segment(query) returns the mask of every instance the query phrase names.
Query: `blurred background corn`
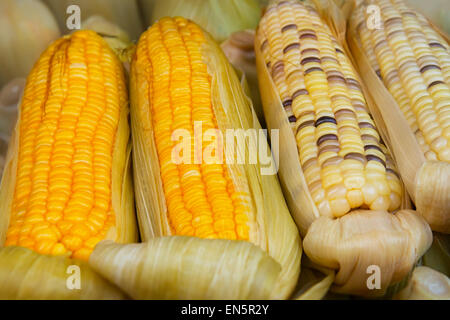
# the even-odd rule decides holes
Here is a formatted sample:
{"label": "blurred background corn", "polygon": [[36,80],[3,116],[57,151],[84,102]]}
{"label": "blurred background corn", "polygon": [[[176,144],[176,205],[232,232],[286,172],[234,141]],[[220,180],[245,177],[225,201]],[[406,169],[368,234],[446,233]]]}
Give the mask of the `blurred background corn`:
{"label": "blurred background corn", "polygon": [[54,17],[46,5],[39,0],[1,0],[0,6],[0,88],[7,83],[17,77],[26,77],[41,53],[49,44],[60,36],[58,25]]}
{"label": "blurred background corn", "polygon": [[[427,159],[450,162],[450,53],[448,44],[430,25],[425,17],[407,7],[403,1],[399,0],[390,1],[384,0],[367,0],[362,3],[352,16],[352,22],[356,29],[359,36],[359,40],[374,69],[397,102]],[[365,8],[371,4],[379,6],[381,15],[381,28],[374,28],[369,30],[366,22],[368,18]]]}
{"label": "blurred background corn", "polygon": [[401,204],[402,188],[396,171],[371,117],[368,112],[359,80],[349,60],[327,26],[321,22],[316,10],[311,6],[291,1],[280,1],[268,8],[259,25],[256,42],[264,57],[267,68],[276,86],[296,139],[302,168],[313,199],[321,214],[328,216],[341,216],[356,208],[395,211]]}

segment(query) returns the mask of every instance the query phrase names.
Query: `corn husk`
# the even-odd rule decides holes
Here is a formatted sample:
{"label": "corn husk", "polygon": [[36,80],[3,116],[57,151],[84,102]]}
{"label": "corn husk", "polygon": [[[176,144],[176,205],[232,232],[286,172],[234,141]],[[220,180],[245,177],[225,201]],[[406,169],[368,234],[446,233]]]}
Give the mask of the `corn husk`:
{"label": "corn husk", "polygon": [[230,35],[231,36],[220,45],[224,53],[233,66],[244,74],[249,87],[250,96],[252,100],[254,109],[257,115],[259,121],[264,128],[265,126],[265,121],[261,103],[261,101],[258,84],[255,55],[254,50],[254,38],[255,34],[254,30],[245,30],[236,32]]}
{"label": "corn husk", "polygon": [[[121,28],[117,25],[112,23],[103,17],[98,15],[93,15],[88,18],[81,23],[81,28],[94,31],[101,35],[108,44],[116,53],[120,58],[123,53],[127,52],[131,42],[128,33]],[[124,61],[128,60],[127,58],[123,58]]]}
{"label": "corn husk", "polygon": [[[105,239],[113,240],[119,243],[137,242],[138,238],[134,207],[134,197],[131,174],[131,151],[130,130],[128,122],[129,109],[127,105],[123,105],[115,138],[115,144],[112,157],[112,174],[111,179],[112,207],[115,214],[115,226],[108,231]],[[21,122],[19,107],[19,115],[11,137],[6,158],[6,162],[0,186],[0,228],[0,249],[5,243],[14,196],[19,148],[19,138]],[[50,257],[42,258],[26,253],[16,253],[19,255],[30,256],[29,261],[39,260],[39,269],[33,270],[19,269],[17,276],[24,277],[28,271],[35,274],[42,271],[49,286],[40,296],[38,289],[35,293],[20,295],[16,297],[34,299],[61,299],[66,297],[63,293],[60,297],[60,289],[53,290],[52,285],[60,283],[60,270],[63,266],[77,260],[58,262],[62,257]],[[0,259],[0,274],[7,271],[11,262],[7,259]],[[21,291],[22,282],[11,282],[10,286],[17,285],[11,293]],[[5,287],[0,286],[0,295],[9,296],[8,291],[4,292]],[[90,292],[78,295],[86,298],[91,297]],[[39,286],[39,284],[29,283],[30,288]],[[43,281],[37,277],[35,281]],[[83,264],[85,270],[87,265]],[[91,271],[84,271],[91,274]],[[49,271],[44,273],[44,269]],[[9,251],[5,251],[7,255]]]}
{"label": "corn husk", "polygon": [[[260,175],[261,164],[228,165],[233,180],[239,184],[247,184],[253,201],[255,223],[251,225],[250,241],[216,240],[173,236],[169,224],[158,159],[152,128],[151,112],[142,113],[142,103],[148,107],[149,101],[136,93],[149,85],[145,68],[140,68],[134,59],[131,70],[131,120],[133,133],[135,190],[139,223],[143,244],[118,246],[113,244],[98,246],[91,255],[90,262],[94,269],[121,288],[132,297],[143,299],[277,299],[288,298],[296,284],[300,269],[301,245],[299,234],[289,214],[275,175]],[[219,129],[232,128],[260,128],[252,109],[251,102],[244,93],[240,81],[217,44],[206,34],[207,40],[202,53],[210,75],[212,103]],[[245,149],[256,153],[255,142],[247,139]],[[235,156],[227,154],[226,158]]]}
{"label": "corn husk", "polygon": [[17,105],[19,101],[22,94],[25,83],[25,79],[21,78],[16,78],[4,86],[0,91],[0,182],[3,171],[3,168],[5,164],[7,151],[10,138],[17,116]]}
{"label": "corn husk", "polygon": [[55,19],[50,11],[40,0],[1,0],[0,6],[0,87],[16,77],[25,77],[31,69],[35,61],[46,47],[60,35],[59,29]]}
{"label": "corn husk", "polygon": [[215,40],[221,42],[227,39],[232,33],[247,29],[254,29],[259,21],[261,7],[257,0],[185,0],[181,1],[177,0],[140,0],[141,4],[142,12],[145,18],[146,25],[151,25],[161,18],[168,16],[181,16],[190,19],[199,25],[212,35]]}
{"label": "corn husk", "polygon": [[[259,85],[268,129],[279,129],[279,177],[288,206],[305,241],[304,246],[305,252],[312,262],[336,272],[336,276],[332,290],[340,293],[355,294],[367,296],[382,296],[390,285],[403,279],[431,244],[432,236],[429,226],[412,210],[401,210],[394,214],[384,211],[356,210],[340,218],[334,219],[319,216],[319,212],[313,201],[303,174],[298,155],[296,141],[276,88],[268,72],[259,47],[255,45]],[[327,13],[326,20],[338,19],[330,26],[335,33],[345,31],[345,23],[336,6],[331,4],[326,10],[319,10]],[[370,290],[366,283],[368,276],[366,269],[372,265],[377,265],[382,271],[381,287],[377,290]],[[410,209],[409,199],[405,193],[401,209]],[[337,39],[346,39],[342,36],[336,36]],[[414,228],[415,233],[410,232],[410,228]]]}
{"label": "corn husk", "polygon": [[138,5],[136,0],[62,0],[44,0],[45,2],[51,9],[54,14],[63,33],[67,33],[72,30],[67,30],[66,21],[69,16],[66,12],[68,5],[77,5],[80,7],[81,19],[83,21],[94,15],[99,15],[114,24],[118,25],[121,29],[125,30],[132,40],[137,40],[140,34],[143,30],[143,27]]}
{"label": "corn husk", "polygon": [[450,300],[450,279],[443,274],[428,267],[420,266],[415,269],[410,280],[405,288],[395,296],[395,299],[402,300]]}
{"label": "corn husk", "polygon": [[[113,285],[108,282],[97,274],[89,267],[87,263],[62,257],[56,257],[41,255],[25,248],[17,247],[8,247],[4,248],[0,248],[0,259],[1,263],[0,272],[0,300],[52,300],[57,299],[70,300],[103,299],[107,300],[118,299],[127,299],[126,295]],[[79,274],[79,285],[76,281]]]}
{"label": "corn husk", "polygon": [[390,149],[394,156],[401,176],[408,192],[414,202],[418,211],[430,225],[434,231],[450,233],[450,182],[450,164],[440,161],[427,161],[424,156],[402,112],[395,100],[373,70],[357,39],[354,26],[350,25],[347,38],[350,49],[363,80],[366,88],[370,88],[370,95],[374,103],[370,104],[369,108],[372,113],[377,115],[374,119],[377,125],[387,130],[383,133],[388,135]]}

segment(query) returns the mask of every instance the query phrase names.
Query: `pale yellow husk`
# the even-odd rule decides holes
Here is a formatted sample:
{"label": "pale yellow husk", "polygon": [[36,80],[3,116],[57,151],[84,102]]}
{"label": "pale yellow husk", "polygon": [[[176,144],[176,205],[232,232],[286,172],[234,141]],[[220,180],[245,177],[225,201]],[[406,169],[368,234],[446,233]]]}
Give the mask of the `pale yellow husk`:
{"label": "pale yellow husk", "polygon": [[280,265],[265,252],[249,242],[222,240],[208,240],[192,237],[171,236],[154,238],[142,244],[119,245],[111,242],[102,242],[96,248],[89,261],[91,266],[111,282],[115,283],[134,299],[266,299],[272,297],[274,288],[281,271]]}
{"label": "pale yellow husk", "polygon": [[40,55],[43,50],[54,40],[58,38],[60,34],[58,26],[56,21],[49,9],[39,0],[1,0],[0,6],[0,87],[9,81],[17,77],[25,77],[31,69],[35,61]]}
{"label": "pale yellow husk", "polygon": [[[374,103],[368,106],[372,113],[380,116],[374,118],[377,126],[386,128],[388,137],[390,149],[395,159],[401,176],[408,192],[415,204],[418,212],[424,217],[434,231],[450,234],[450,164],[442,161],[427,161],[402,112],[396,101],[373,70],[366,55],[358,42],[355,27],[351,22],[347,35],[347,39],[354,61],[365,84],[365,88],[370,88],[370,94]],[[449,43],[448,35],[439,30],[430,22],[431,26]]]}
{"label": "pale yellow husk", "polygon": [[[304,251],[314,263],[335,271],[336,276],[332,290],[337,292],[367,296],[382,296],[389,286],[405,277],[432,243],[432,234],[428,224],[413,210],[402,210],[393,214],[385,211],[357,210],[337,219],[320,217],[319,212],[313,201],[303,174],[298,155],[296,141],[276,88],[267,70],[259,46],[255,46],[259,85],[268,129],[279,129],[279,177],[289,209],[304,239]],[[345,22],[334,2],[326,2],[327,6],[318,7],[339,41],[345,40]],[[365,272],[370,265],[377,265],[382,271],[381,287],[377,290],[369,289],[366,281],[370,275]],[[410,209],[409,197],[404,193],[401,209]],[[383,131],[387,128],[381,127],[380,133],[383,137]],[[410,232],[413,226],[416,233]],[[371,102],[368,98],[369,108]],[[390,143],[386,143],[389,149]]]}
{"label": "pale yellow husk", "polygon": [[428,267],[420,266],[415,269],[410,280],[405,288],[397,294],[394,298],[400,300],[450,300],[450,279],[443,274]]}
{"label": "pale yellow husk", "polygon": [[141,5],[146,24],[149,25],[166,16],[181,16],[185,18],[190,19],[199,25],[212,35],[215,40],[221,42],[228,38],[232,33],[243,30],[255,28],[259,20],[261,12],[261,7],[257,0],[181,0],[140,0]]}
{"label": "pale yellow husk", "polygon": [[[122,106],[115,140],[112,161],[112,177],[111,181],[112,207],[115,214],[115,226],[109,229],[105,238],[120,243],[130,243],[138,241],[138,237],[134,205],[134,195],[132,182],[131,161],[131,149],[130,130],[128,122],[129,109],[128,102]],[[14,196],[19,148],[19,136],[21,123],[19,107],[18,119],[12,134],[7,153],[5,166],[0,187],[0,249],[5,243]],[[37,257],[31,257],[40,261],[39,270],[29,272],[43,272],[50,286],[54,284],[58,285],[62,282],[58,279],[61,265],[69,264],[77,260],[66,261],[61,264],[58,260],[67,258],[55,257],[49,257],[45,259]],[[48,295],[41,296],[38,290],[29,296],[20,294],[20,299],[62,299],[66,296],[59,296],[62,289],[48,287]],[[11,261],[7,259],[0,259],[0,274],[8,270]],[[91,284],[97,291],[93,293],[81,294],[79,295],[87,298],[92,297],[96,294],[101,296],[102,287]],[[19,280],[10,284],[18,286],[14,289],[20,291],[22,284]],[[4,287],[0,286],[0,295],[10,296]],[[19,271],[18,276],[24,276],[29,271],[23,268]],[[34,282],[26,285],[34,287]],[[40,278],[36,277],[36,281],[42,281]],[[86,263],[82,269],[88,268]],[[93,271],[85,271],[91,273]],[[19,253],[26,255],[30,254]]]}
{"label": "pale yellow husk", "polygon": [[64,34],[72,31],[67,29],[67,20],[70,15],[66,12],[68,7],[71,5],[79,5],[81,18],[82,21],[94,15],[99,15],[112,23],[116,24],[126,31],[132,40],[137,40],[143,28],[137,0],[55,0],[43,0],[49,6],[57,20],[61,30]]}
{"label": "pale yellow husk", "polygon": [[[93,15],[88,18],[81,23],[81,28],[84,29],[92,30],[96,32],[103,37],[108,44],[116,53],[120,58],[123,53],[127,51],[130,46],[130,39],[128,34],[122,28],[99,15]],[[127,60],[126,58],[121,60]]]}
{"label": "pale yellow husk", "polygon": [[252,28],[248,30],[239,31],[230,35],[221,45],[222,50],[232,65],[244,74],[248,84],[249,91],[253,104],[254,109],[262,126],[265,127],[265,121],[261,101],[261,97],[259,91],[256,66],[256,62],[254,50],[254,42],[255,32]]}
{"label": "pale yellow husk", "polygon": [[[110,244],[98,246],[91,255],[90,263],[97,271],[122,288],[132,297],[143,299],[287,299],[296,285],[300,270],[301,242],[298,232],[286,206],[276,175],[261,175],[262,164],[228,165],[234,182],[247,184],[253,201],[255,223],[252,227],[250,242],[227,240],[215,240],[171,236],[155,143],[152,130],[144,130],[143,123],[152,124],[151,112],[141,113],[142,108],[150,110],[148,99],[139,100],[138,90],[145,88],[149,82],[133,60],[131,71],[131,109],[133,137],[133,155],[136,199],[139,223],[143,244],[118,246]],[[208,39],[203,49],[203,55],[212,79],[211,97],[219,129],[223,131],[227,128],[260,128],[250,101],[243,91],[240,81],[217,44],[206,34]],[[257,152],[255,141],[247,139],[244,151]]]}
{"label": "pale yellow husk", "polygon": [[60,300],[72,300],[103,299],[107,300],[116,299],[127,299],[126,295],[120,290],[97,274],[86,264],[88,263],[62,257],[57,257],[42,255],[34,252],[26,248],[18,247],[6,247],[0,249],[0,300],[52,300],[56,299]]}

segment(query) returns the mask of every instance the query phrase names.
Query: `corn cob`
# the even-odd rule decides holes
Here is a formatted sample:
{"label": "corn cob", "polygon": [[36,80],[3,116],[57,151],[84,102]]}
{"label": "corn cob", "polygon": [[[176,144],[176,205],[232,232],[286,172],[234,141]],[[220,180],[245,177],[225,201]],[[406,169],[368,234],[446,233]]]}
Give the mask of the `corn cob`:
{"label": "corn cob", "polygon": [[[406,276],[420,257],[431,244],[432,236],[430,228],[422,218],[409,208],[409,201],[393,163],[368,112],[368,105],[362,92],[362,86],[344,50],[337,42],[333,33],[321,19],[316,9],[308,2],[275,0],[270,3],[256,31],[255,48],[259,84],[268,129],[278,129],[283,140],[280,147],[279,175],[290,210],[304,238],[305,253],[316,265],[337,271],[331,289],[336,292],[368,296],[383,295],[391,284],[396,283]],[[379,290],[370,290],[367,285],[367,273],[371,265],[379,266],[382,276]],[[340,17],[336,8],[332,13],[331,20]],[[344,22],[335,20],[336,33]]]}
{"label": "corn cob", "polygon": [[127,147],[129,132],[127,125],[127,95],[123,70],[119,61],[103,39],[91,31],[81,31],[55,41],[42,55],[28,77],[20,109],[20,117],[10,150],[8,173],[3,180],[1,188],[2,204],[2,223],[0,227],[0,243],[6,246],[19,246],[28,248],[42,254],[58,255],[87,260],[95,245],[101,240],[106,238],[121,241],[131,241],[135,240],[132,199],[127,164]]}
{"label": "corn cob", "polygon": [[[450,162],[450,108],[450,53],[448,44],[432,29],[427,21],[422,15],[411,10],[400,0],[390,1],[367,1],[357,10],[353,16],[354,21],[360,41],[371,62],[372,66],[397,102],[416,137],[426,159]],[[364,7],[370,4],[379,5],[381,16],[381,28],[369,30],[365,22],[367,18]]]}
{"label": "corn cob", "polygon": [[[214,143],[203,137],[208,129],[218,130],[259,128],[251,106],[233,69],[218,46],[207,33],[191,21],[179,17],[161,19],[141,36],[131,66],[130,80],[131,108],[137,209],[143,244],[129,245],[104,244],[96,247],[90,259],[93,268],[135,299],[228,299],[285,298],[293,291],[298,276],[301,251],[299,234],[289,214],[275,175],[260,175],[261,164],[241,164],[222,162],[220,156],[211,162],[204,160],[195,163],[195,150],[188,154],[186,162],[178,163],[171,156],[178,143],[174,137],[176,130],[183,130],[189,134],[187,153],[197,147],[202,154]],[[244,147],[251,153],[257,153],[255,143],[247,140]],[[222,157],[230,159],[236,156],[227,151]],[[202,148],[194,144],[195,140],[202,141]],[[195,130],[199,122],[202,130]]]}
{"label": "corn cob", "polygon": [[[394,1],[363,1],[354,11],[351,18],[348,41],[365,81],[372,89],[377,111],[383,116],[379,120],[388,130],[388,139],[397,141],[391,147],[395,155],[401,176],[419,212],[426,220],[434,231],[450,233],[450,158],[450,120],[449,116],[450,96],[449,78],[450,72],[450,56],[448,38],[422,16],[410,9],[400,0]],[[371,4],[377,6],[380,22],[379,26],[368,24],[366,8]]]}
{"label": "corn cob", "polygon": [[295,3],[291,5],[282,2],[275,6],[270,7],[260,23],[256,45],[260,47],[264,60],[276,86],[296,138],[301,165],[310,191],[314,201],[322,215],[339,217],[356,208],[365,208],[394,211],[400,207],[402,192],[401,184],[392,162],[382,142],[372,119],[367,110],[366,102],[356,75],[348,59],[327,26],[321,23],[320,19],[313,9]]}

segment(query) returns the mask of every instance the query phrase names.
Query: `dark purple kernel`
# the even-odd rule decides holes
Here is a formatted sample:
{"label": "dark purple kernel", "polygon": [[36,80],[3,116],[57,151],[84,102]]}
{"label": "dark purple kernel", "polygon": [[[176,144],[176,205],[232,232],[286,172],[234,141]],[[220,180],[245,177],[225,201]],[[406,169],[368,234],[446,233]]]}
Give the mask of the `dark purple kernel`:
{"label": "dark purple kernel", "polygon": [[295,24],[287,24],[289,25],[284,25],[286,26],[282,27],[281,31],[284,32],[291,29],[295,30],[297,29],[297,25]]}
{"label": "dark purple kernel", "polygon": [[440,81],[435,81],[430,84],[429,83],[428,89],[435,85],[440,84],[446,84],[444,82],[439,80]]}
{"label": "dark purple kernel", "polygon": [[427,71],[427,70],[434,69],[441,70],[441,68],[439,66],[435,65],[427,65],[423,67],[420,70],[421,73],[423,73]]}
{"label": "dark purple kernel", "polygon": [[333,140],[338,141],[338,137],[334,134],[326,134],[322,136],[317,140],[317,145],[319,146],[324,142],[329,140]]}
{"label": "dark purple kernel", "polygon": [[301,60],[301,64],[304,65],[307,63],[315,62],[317,63],[321,63],[321,60],[319,58],[313,57],[309,57],[305,58]]}
{"label": "dark purple kernel", "polygon": [[316,53],[314,54],[319,55],[320,53],[318,49],[310,48],[308,48],[303,50],[302,49],[301,54],[304,55],[307,53]]}
{"label": "dark purple kernel", "polygon": [[283,103],[283,105],[285,108],[291,106],[292,104],[292,99],[287,99],[289,100],[285,100]]}
{"label": "dark purple kernel", "polygon": [[293,115],[288,118],[289,120],[289,122],[294,123],[296,122],[296,117]]}
{"label": "dark purple kernel", "polygon": [[293,95],[292,94],[292,99],[294,99],[301,95],[308,95],[308,91],[305,89],[300,89],[296,91],[295,91]]}
{"label": "dark purple kernel", "polygon": [[314,71],[320,71],[324,72],[322,71],[324,70],[319,67],[313,67],[308,69],[303,73],[306,75]]}
{"label": "dark purple kernel", "polygon": [[364,145],[364,150],[366,151],[370,149],[378,150],[379,152],[383,153],[383,152],[380,147],[379,147],[376,145],[366,145],[365,147]]}
{"label": "dark purple kernel", "polygon": [[300,40],[306,39],[307,38],[317,40],[317,36],[315,34],[311,33],[304,33],[306,34],[302,34],[300,37]]}
{"label": "dark purple kernel", "polygon": [[366,155],[367,162],[368,161],[377,161],[383,165],[385,167],[386,167],[386,163],[382,159],[377,156],[373,155]]}
{"label": "dark purple kernel", "polygon": [[344,157],[345,160],[350,159],[356,160],[361,162],[364,163],[365,163],[365,159],[364,155],[356,152],[353,152],[346,154]]}
{"label": "dark purple kernel", "polygon": [[433,47],[439,47],[445,50],[446,48],[440,43],[436,42],[432,42],[428,44],[430,45],[428,46]]}
{"label": "dark purple kernel", "polygon": [[337,75],[330,75],[332,76],[328,76],[327,79],[330,82],[335,82],[333,81],[345,83],[345,78],[341,76]]}
{"label": "dark purple kernel", "polygon": [[323,116],[318,119],[317,119],[315,123],[315,127],[317,127],[322,124],[325,123],[330,123],[337,124],[336,119],[333,118],[328,116]]}
{"label": "dark purple kernel", "polygon": [[359,122],[358,124],[360,128],[370,128],[375,129],[375,128],[371,123],[367,122]]}
{"label": "dark purple kernel", "polygon": [[398,178],[400,179],[400,177],[398,173],[392,169],[391,168],[387,168],[386,171],[387,172],[389,172],[393,174]]}
{"label": "dark purple kernel", "polygon": [[310,120],[306,121],[300,124],[297,129],[297,133],[304,128],[309,126],[313,126],[314,124],[314,120]]}
{"label": "dark purple kernel", "polygon": [[300,44],[298,43],[293,43],[289,45],[284,48],[283,51],[284,54],[288,52],[288,51],[293,49],[296,48],[300,48]]}

